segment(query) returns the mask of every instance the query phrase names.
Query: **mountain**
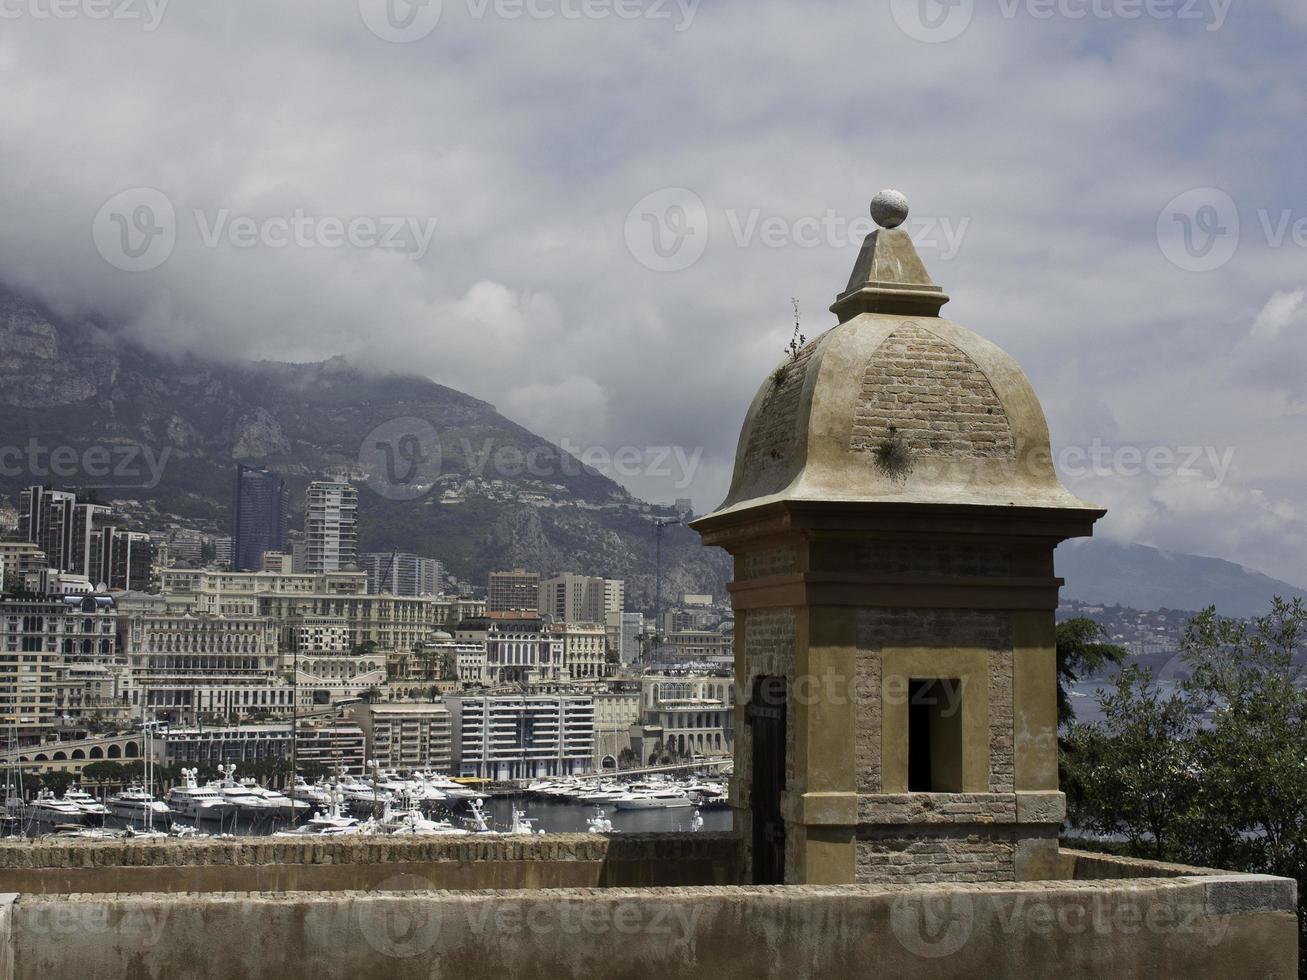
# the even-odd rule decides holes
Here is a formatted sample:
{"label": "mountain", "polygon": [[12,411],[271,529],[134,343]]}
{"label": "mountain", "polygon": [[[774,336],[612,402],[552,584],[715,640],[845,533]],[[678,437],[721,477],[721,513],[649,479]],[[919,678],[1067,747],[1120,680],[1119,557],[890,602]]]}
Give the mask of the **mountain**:
{"label": "mountain", "polygon": [[[9,447],[0,467],[0,495],[33,483],[95,489],[99,499],[149,499],[165,512],[225,529],[236,462],[267,466],[286,477],[291,487],[292,528],[301,525],[304,488],[311,479],[346,470],[360,483],[360,551],[402,550],[439,557],[458,577],[481,584],[492,569],[524,567],[548,574],[568,570],[626,579],[629,609],[652,608],[655,538],[649,519],[670,513],[637,500],[621,486],[500,414],[488,403],[421,377],[367,372],[339,358],[308,364],[225,362],[166,357],[133,343],[107,323],[63,318],[36,303],[0,288],[0,447]],[[701,546],[697,535],[683,527],[671,527],[664,538],[664,596],[688,592],[722,593],[731,568],[726,553]]]}
{"label": "mountain", "polygon": [[1214,604],[1222,615],[1249,616],[1267,613],[1273,596],[1307,598],[1305,590],[1226,560],[1165,551],[1141,545],[1119,543],[1104,539],[1067,541],[1056,550],[1056,572],[1066,580],[1061,596],[1098,604],[1130,606],[1141,609],[1168,609],[1197,611]]}

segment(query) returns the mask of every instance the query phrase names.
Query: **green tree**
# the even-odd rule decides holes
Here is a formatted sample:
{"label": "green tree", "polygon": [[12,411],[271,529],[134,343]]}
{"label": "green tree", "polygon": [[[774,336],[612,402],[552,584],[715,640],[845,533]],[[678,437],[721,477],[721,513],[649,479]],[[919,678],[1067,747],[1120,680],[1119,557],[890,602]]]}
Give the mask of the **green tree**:
{"label": "green tree", "polygon": [[1133,854],[1161,859],[1167,856],[1171,842],[1191,806],[1196,788],[1192,739],[1194,721],[1181,693],[1162,694],[1150,671],[1133,665],[1121,669],[1114,690],[1100,693],[1099,700],[1105,720],[1095,724],[1070,723],[1063,743],[1062,764],[1070,816],[1079,826],[1105,836],[1124,835]]}
{"label": "green tree", "polygon": [[1076,617],[1058,624],[1056,630],[1056,655],[1058,682],[1057,695],[1058,721],[1061,726],[1071,721],[1074,714],[1069,700],[1068,687],[1082,678],[1092,677],[1110,664],[1119,666],[1126,659],[1126,651],[1120,646],[1104,642],[1106,631],[1102,625],[1086,617]]}
{"label": "green tree", "polygon": [[1249,621],[1222,619],[1211,607],[1188,623],[1181,651],[1190,674],[1174,692],[1163,695],[1149,672],[1128,666],[1119,675],[1116,691],[1099,696],[1105,719],[1098,724],[1070,724],[1062,753],[1071,822],[1084,830],[1125,837],[1130,853],[1207,866],[1290,877],[1298,881],[1301,975],[1307,977],[1307,748],[1307,690],[1302,685],[1304,645],[1307,641],[1307,604],[1274,599],[1270,614]]}
{"label": "green tree", "polygon": [[42,787],[49,789],[57,796],[61,796],[74,780],[73,773],[62,771],[50,770],[39,775]]}

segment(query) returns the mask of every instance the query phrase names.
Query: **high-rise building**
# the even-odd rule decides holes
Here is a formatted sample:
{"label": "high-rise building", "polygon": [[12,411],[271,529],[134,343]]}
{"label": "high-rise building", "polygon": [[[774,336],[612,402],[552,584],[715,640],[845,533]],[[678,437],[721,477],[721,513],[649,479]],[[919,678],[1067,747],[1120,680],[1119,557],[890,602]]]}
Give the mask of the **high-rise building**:
{"label": "high-rise building", "polygon": [[608,612],[621,612],[624,607],[624,581],[569,573],[563,573],[541,582],[539,590],[539,610],[541,614],[552,616],[556,621],[574,623],[583,622],[605,624]]}
{"label": "high-rise building", "polygon": [[255,571],[260,570],[263,552],[285,550],[288,521],[288,490],[284,479],[269,470],[240,464],[237,468],[233,500],[232,521],[232,566],[235,571]]}
{"label": "high-rise building", "polygon": [[641,640],[644,624],[644,615],[638,612],[611,612],[607,614],[606,629],[609,649],[615,652],[623,666],[628,665],[639,658],[641,653]]}
{"label": "high-rise building", "polygon": [[442,591],[443,565],[438,560],[405,553],[384,552],[362,554],[358,560],[359,568],[368,574],[368,592],[372,594],[387,593],[398,596],[436,595]]}
{"label": "high-rise building", "polygon": [[511,571],[494,571],[489,574],[487,601],[487,612],[533,611],[539,610],[540,574],[522,569],[516,569]]}
{"label": "high-rise building", "polygon": [[26,540],[37,545],[45,552],[49,569],[95,578],[101,562],[100,548],[103,531],[112,519],[112,509],[106,506],[88,502],[79,502],[73,492],[48,489],[39,485],[26,488],[20,495],[20,510],[19,533]]}
{"label": "high-rise building", "polygon": [[212,538],[214,563],[221,567],[230,569],[233,556],[233,547],[234,543],[232,537],[224,535],[219,535]]}
{"label": "high-rise building", "polygon": [[126,531],[112,526],[104,529],[99,550],[101,559],[97,575],[91,577],[96,583],[103,583],[113,590],[149,591],[153,583],[153,565],[155,553],[150,535],[142,532]]}
{"label": "high-rise building", "polygon": [[306,495],[305,540],[306,548],[305,571],[312,573],[338,571],[355,565],[357,558],[357,522],[358,500],[357,490],[348,483],[328,481],[315,481],[309,484]]}

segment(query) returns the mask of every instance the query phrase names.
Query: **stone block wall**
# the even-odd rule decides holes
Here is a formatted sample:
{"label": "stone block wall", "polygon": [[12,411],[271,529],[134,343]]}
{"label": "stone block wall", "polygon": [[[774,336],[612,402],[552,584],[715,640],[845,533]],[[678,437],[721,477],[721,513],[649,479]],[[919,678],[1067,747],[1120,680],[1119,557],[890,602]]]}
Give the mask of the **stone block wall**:
{"label": "stone block wall", "polygon": [[989,379],[968,356],[921,325],[908,322],[893,333],[876,351],[863,378],[862,398],[854,417],[850,447],[855,452],[872,452],[896,435],[917,455],[950,458],[1012,458],[1015,454],[1015,444],[1008,416]]}

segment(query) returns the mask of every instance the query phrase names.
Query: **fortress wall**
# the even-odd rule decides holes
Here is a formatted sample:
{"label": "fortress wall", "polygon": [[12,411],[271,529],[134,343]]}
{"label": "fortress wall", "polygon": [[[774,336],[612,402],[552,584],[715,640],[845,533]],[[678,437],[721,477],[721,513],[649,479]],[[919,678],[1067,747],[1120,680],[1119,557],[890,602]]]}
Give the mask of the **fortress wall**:
{"label": "fortress wall", "polygon": [[480,835],[437,837],[320,837],[302,840],[274,837],[231,839],[112,841],[0,841],[0,893],[49,894],[130,892],[270,892],[368,890],[415,886],[393,883],[397,875],[417,876],[428,888],[462,889],[714,885],[737,884],[740,880],[738,839],[729,834],[700,833],[645,835]]}
{"label": "fortress wall", "polygon": [[47,980],[114,978],[224,980],[311,975],[322,980],[604,977],[673,980],[708,977],[849,978],[1097,977],[1148,978],[1292,977],[1297,973],[1293,882],[1259,876],[1192,875],[1176,878],[898,888],[874,885],[456,892],[418,891],[269,894],[6,896],[0,899],[0,978]]}

